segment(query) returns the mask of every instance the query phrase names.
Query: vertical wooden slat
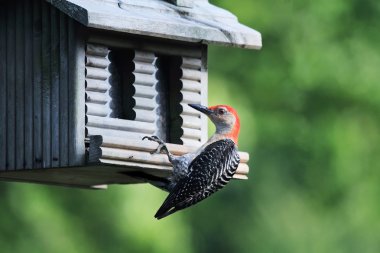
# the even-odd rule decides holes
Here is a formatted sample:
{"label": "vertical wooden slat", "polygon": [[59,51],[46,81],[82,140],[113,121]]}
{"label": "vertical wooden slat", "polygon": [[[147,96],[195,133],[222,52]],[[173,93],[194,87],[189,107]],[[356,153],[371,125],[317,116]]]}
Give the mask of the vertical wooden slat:
{"label": "vertical wooden slat", "polygon": [[68,134],[69,130],[68,121],[69,120],[68,113],[69,104],[68,89],[68,53],[67,55],[68,50],[67,27],[68,21],[66,15],[60,12],[59,28],[60,36],[59,40],[60,40],[59,54],[60,56],[60,72],[59,76],[60,80],[59,101],[59,109],[60,123],[59,127],[60,131],[60,138],[59,142],[60,146],[60,166],[68,166],[68,155],[69,145]]}
{"label": "vertical wooden slat", "polygon": [[15,169],[22,169],[24,166],[24,90],[24,42],[24,24],[23,1],[15,1],[16,9],[16,30],[15,28],[16,35],[15,42],[14,42],[16,46],[15,55],[16,66],[15,71],[16,76],[15,95],[15,116],[16,120],[15,125],[15,142],[16,158]]}
{"label": "vertical wooden slat", "polygon": [[[202,105],[207,106],[208,104],[208,70],[207,61],[208,63],[207,54],[208,52],[207,45],[203,45],[202,50],[202,54],[201,58],[202,62],[201,67],[201,101]],[[202,120],[201,127],[201,133],[202,131],[201,138],[201,142],[204,143],[207,141],[208,137],[208,117],[202,113],[201,118],[201,122]]]}
{"label": "vertical wooden slat", "polygon": [[41,74],[42,56],[42,50],[41,46],[42,38],[42,30],[41,7],[41,1],[35,0],[33,3],[33,68],[33,129],[33,141],[34,147],[33,151],[34,155],[34,159],[33,168],[41,168],[43,156],[42,155],[42,114],[41,116],[42,108],[42,96],[41,92],[42,78]]}
{"label": "vertical wooden slat", "polygon": [[[111,71],[112,66],[110,66],[109,54],[109,49],[102,45],[86,44],[86,56],[85,54],[86,61],[86,112],[88,116],[93,113],[98,114],[102,114],[104,117],[112,115],[114,116],[118,116],[120,112],[119,104],[115,97],[112,101],[112,105],[109,103],[110,99],[110,93],[117,94],[121,94],[121,91],[118,91],[114,88],[120,88],[113,85],[111,89],[110,79]],[[105,89],[90,90],[94,88],[94,87],[87,89],[90,86],[95,82],[100,84]],[[125,62],[129,62],[129,59],[125,59]],[[113,77],[112,79],[115,84],[115,78]],[[91,110],[95,108],[97,110]]]}
{"label": "vertical wooden slat", "polygon": [[[158,82],[156,75],[156,62],[157,58],[154,53],[139,50],[135,50],[134,53],[133,63],[134,69],[132,73],[134,77],[134,83],[129,83],[126,85],[133,85],[133,90],[135,91],[142,87],[149,89],[154,96],[151,98],[145,98],[139,94],[135,92],[133,93],[134,105],[133,110],[136,115],[135,121],[140,121],[139,118],[145,118],[147,114],[151,114],[155,115],[154,122],[151,126],[157,130],[153,133],[161,138],[166,139],[166,132],[163,128],[164,124],[161,124],[167,119],[164,117],[159,117],[165,115],[160,114],[161,110],[157,102],[161,99],[158,95],[161,91],[161,98],[163,94],[158,86],[157,88]],[[152,81],[145,83],[141,80],[145,80],[147,79]],[[138,136],[137,133],[135,138],[139,138],[139,134]]]}
{"label": "vertical wooden slat", "polygon": [[50,111],[51,105],[51,71],[50,60],[51,55],[50,48],[51,43],[50,39],[50,27],[51,23],[50,16],[49,7],[47,2],[42,2],[42,41],[42,111],[43,147],[43,167],[46,168],[51,167],[51,115]]}
{"label": "vertical wooden slat", "polygon": [[[156,99],[157,107],[155,111],[157,120],[156,121],[156,125],[157,131],[156,129],[157,136],[159,136],[162,140],[169,141],[169,113],[169,88],[167,84],[167,79],[162,76],[164,75],[163,71],[160,71],[159,66],[161,65],[162,59],[159,57],[157,57],[154,63],[157,69],[155,75],[157,80],[156,87],[155,86],[157,93],[156,97],[148,98],[146,99]],[[145,98],[145,93],[144,96]]]}
{"label": "vertical wooden slat", "polygon": [[85,161],[85,101],[85,46],[81,31],[78,23],[70,19],[68,26],[68,46],[69,66],[68,70],[69,74],[69,101],[70,99],[69,107],[69,138],[70,144],[69,155],[69,165],[73,166],[76,165],[83,165]]}
{"label": "vertical wooden slat", "polygon": [[25,15],[24,24],[25,29],[24,31],[25,35],[24,48],[24,66],[25,70],[24,75],[24,85],[25,95],[24,99],[25,107],[24,117],[25,141],[24,146],[25,152],[24,167],[30,170],[33,166],[33,84],[33,32],[33,11],[31,1],[25,1],[24,6],[24,17]]}
{"label": "vertical wooden slat", "polygon": [[7,158],[7,162],[6,167],[13,170],[15,167],[15,87],[15,73],[16,66],[15,59],[15,25],[16,21],[15,16],[15,2],[8,2],[7,17],[7,81],[7,143],[6,148]]}
{"label": "vertical wooden slat", "polygon": [[59,27],[59,14],[55,8],[51,8],[51,132],[52,140],[51,145],[52,159],[51,163],[53,167],[58,167],[60,159],[60,149],[59,140],[60,132],[59,125],[60,127],[59,106],[59,90],[60,80],[59,76],[60,72],[59,59]]}
{"label": "vertical wooden slat", "polygon": [[6,130],[6,123],[7,90],[6,89],[7,85],[6,74],[7,70],[6,53],[7,42],[6,37],[7,39],[6,18],[6,8],[7,4],[4,2],[0,2],[0,125],[1,123],[0,132],[0,171],[5,170],[6,168],[6,147],[7,143],[6,138],[7,137]]}

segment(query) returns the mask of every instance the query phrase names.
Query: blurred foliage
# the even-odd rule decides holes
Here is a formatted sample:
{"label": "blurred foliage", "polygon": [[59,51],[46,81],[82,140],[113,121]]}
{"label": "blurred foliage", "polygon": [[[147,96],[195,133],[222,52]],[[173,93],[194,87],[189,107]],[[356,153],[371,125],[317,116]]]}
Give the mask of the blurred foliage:
{"label": "blurred foliage", "polygon": [[1,183],[0,228],[0,248],[2,252],[92,252],[248,252],[316,253],[327,252],[380,252],[380,169],[380,89],[379,80],[380,58],[380,2],[373,0],[298,1],[294,0],[216,0],[211,2],[235,13],[241,22],[262,32],[264,47],[260,52],[233,48],[211,47],[209,59],[210,104],[228,103],[237,108],[241,116],[242,130],[239,147],[251,154],[249,181],[233,181],[228,187],[205,202],[157,222],[152,216],[167,194],[148,185],[126,186],[114,186],[106,191],[91,191],[21,184]]}

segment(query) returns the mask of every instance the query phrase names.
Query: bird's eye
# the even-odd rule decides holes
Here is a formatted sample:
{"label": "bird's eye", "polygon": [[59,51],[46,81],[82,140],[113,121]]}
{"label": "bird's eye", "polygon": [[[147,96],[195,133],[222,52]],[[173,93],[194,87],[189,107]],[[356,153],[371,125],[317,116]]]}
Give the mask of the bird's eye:
{"label": "bird's eye", "polygon": [[222,108],[221,108],[219,109],[218,110],[218,114],[222,115],[226,114],[226,110]]}

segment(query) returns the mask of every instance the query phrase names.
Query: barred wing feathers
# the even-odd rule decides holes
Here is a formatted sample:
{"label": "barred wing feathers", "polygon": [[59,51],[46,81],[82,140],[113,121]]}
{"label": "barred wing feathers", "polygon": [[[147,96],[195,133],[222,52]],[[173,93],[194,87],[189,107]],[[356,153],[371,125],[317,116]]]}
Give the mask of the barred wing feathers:
{"label": "barred wing feathers", "polygon": [[213,143],[207,146],[203,152],[193,160],[189,167],[189,173],[186,177],[179,181],[175,187],[170,193],[155,215],[157,219],[163,218],[175,212],[195,204],[206,198],[226,185],[236,172],[240,160],[235,143],[229,139],[225,139]]}

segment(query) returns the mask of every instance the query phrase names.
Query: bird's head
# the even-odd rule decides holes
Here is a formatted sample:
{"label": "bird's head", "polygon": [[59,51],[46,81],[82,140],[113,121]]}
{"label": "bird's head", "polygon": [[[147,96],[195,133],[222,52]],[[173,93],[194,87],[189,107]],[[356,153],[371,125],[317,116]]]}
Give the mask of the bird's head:
{"label": "bird's head", "polygon": [[216,128],[216,133],[214,134],[222,135],[226,138],[232,139],[237,145],[238,139],[240,128],[240,121],[237,113],[235,109],[227,105],[220,105],[212,106],[208,107],[197,104],[189,104],[189,106],[207,115],[214,124]]}

